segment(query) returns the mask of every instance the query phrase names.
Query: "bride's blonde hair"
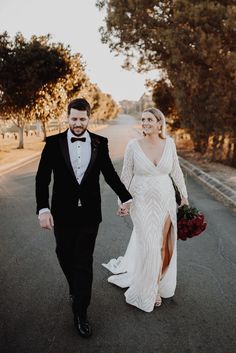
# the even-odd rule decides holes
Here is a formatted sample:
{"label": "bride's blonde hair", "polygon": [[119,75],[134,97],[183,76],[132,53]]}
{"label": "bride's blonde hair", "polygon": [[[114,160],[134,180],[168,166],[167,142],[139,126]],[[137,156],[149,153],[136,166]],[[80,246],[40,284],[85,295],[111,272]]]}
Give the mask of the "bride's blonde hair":
{"label": "bride's blonde hair", "polygon": [[143,113],[148,112],[154,115],[158,122],[161,122],[161,129],[159,133],[160,137],[163,139],[167,138],[166,137],[166,120],[164,115],[159,109],[155,108],[148,108],[144,110]]}

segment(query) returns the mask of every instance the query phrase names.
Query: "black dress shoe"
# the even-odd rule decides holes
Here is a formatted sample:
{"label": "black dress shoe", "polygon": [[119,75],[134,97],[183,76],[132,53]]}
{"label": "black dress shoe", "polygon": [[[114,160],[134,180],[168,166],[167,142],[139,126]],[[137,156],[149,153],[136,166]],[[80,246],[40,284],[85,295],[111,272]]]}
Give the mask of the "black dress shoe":
{"label": "black dress shoe", "polygon": [[85,338],[89,338],[92,334],[92,331],[91,326],[86,318],[84,319],[80,319],[78,316],[74,315],[74,324],[77,330],[81,336]]}

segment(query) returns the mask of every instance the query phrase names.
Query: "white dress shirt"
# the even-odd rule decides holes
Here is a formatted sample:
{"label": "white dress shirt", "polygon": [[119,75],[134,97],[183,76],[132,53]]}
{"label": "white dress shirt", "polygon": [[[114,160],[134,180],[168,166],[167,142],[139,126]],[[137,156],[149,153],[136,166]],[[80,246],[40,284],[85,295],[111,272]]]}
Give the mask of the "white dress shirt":
{"label": "white dress shirt", "polygon": [[71,137],[77,137],[70,131],[72,130],[68,130],[67,134],[67,138],[69,150],[70,160],[78,183],[80,183],[82,179],[90,161],[91,155],[91,139],[89,134],[87,131],[82,135],[78,137],[85,137],[86,141],[85,142],[79,141],[71,142]]}
{"label": "white dress shirt", "polygon": [[[86,141],[85,142],[79,141],[71,142],[71,137],[77,137],[79,136],[76,136],[72,133],[70,129],[68,129],[67,134],[67,139],[70,159],[74,173],[79,184],[81,182],[85,172],[89,164],[91,157],[91,139],[89,134],[86,130],[80,137],[85,137]],[[51,211],[47,208],[44,208],[39,210],[39,216],[43,213]],[[79,202],[78,206],[81,206],[80,199]]]}

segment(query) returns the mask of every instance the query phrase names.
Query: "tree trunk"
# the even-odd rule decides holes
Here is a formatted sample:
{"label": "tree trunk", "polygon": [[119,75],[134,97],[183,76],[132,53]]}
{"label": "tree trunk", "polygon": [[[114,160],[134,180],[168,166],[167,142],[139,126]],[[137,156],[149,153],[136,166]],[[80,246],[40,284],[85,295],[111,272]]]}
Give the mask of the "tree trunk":
{"label": "tree trunk", "polygon": [[236,137],[233,141],[233,149],[232,154],[231,165],[234,167],[236,167]]}
{"label": "tree trunk", "polygon": [[226,159],[227,163],[229,163],[231,159],[231,152],[233,147],[233,143],[232,145],[231,141],[228,142],[227,150]]}
{"label": "tree trunk", "polygon": [[219,142],[218,146],[217,147],[219,155],[219,161],[221,162],[226,160],[225,146],[224,147],[225,143],[225,136],[223,135]]}
{"label": "tree trunk", "polygon": [[204,154],[206,153],[208,146],[208,136],[195,135],[197,136],[192,136],[191,135],[194,146],[194,151],[197,152],[198,152],[203,155]]}
{"label": "tree trunk", "polygon": [[41,125],[40,120],[36,120],[36,136],[38,136],[39,138],[41,130]]}
{"label": "tree trunk", "polygon": [[46,122],[43,121],[42,124],[43,138],[44,143],[46,141],[47,133],[46,126]]}
{"label": "tree trunk", "polygon": [[216,159],[216,146],[217,148],[218,137],[214,135],[213,138],[212,150],[212,154],[211,161],[215,161]]}
{"label": "tree trunk", "polygon": [[22,126],[18,126],[19,130],[19,144],[17,148],[18,149],[24,149],[24,125]]}

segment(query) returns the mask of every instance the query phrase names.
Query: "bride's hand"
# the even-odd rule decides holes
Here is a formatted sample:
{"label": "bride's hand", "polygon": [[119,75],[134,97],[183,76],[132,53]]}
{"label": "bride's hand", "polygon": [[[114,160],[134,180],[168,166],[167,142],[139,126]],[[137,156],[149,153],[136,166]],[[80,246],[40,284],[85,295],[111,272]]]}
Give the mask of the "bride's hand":
{"label": "bride's hand", "polygon": [[182,197],[180,206],[178,207],[181,207],[185,205],[189,205],[188,199],[184,197]]}
{"label": "bride's hand", "polygon": [[117,214],[118,215],[122,217],[125,216],[129,214],[130,204],[121,204],[118,209]]}

